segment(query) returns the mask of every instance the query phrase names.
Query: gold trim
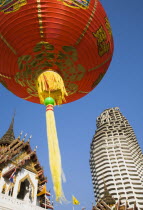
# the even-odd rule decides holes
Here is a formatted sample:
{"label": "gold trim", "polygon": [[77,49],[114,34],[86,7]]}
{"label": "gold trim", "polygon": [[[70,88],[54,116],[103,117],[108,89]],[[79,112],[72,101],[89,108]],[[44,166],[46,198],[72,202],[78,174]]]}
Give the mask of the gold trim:
{"label": "gold trim", "polygon": [[[72,0],[70,2],[67,0],[68,1],[64,0],[62,1],[64,5],[70,7],[70,8],[79,9],[87,9],[89,6],[88,7],[89,3],[87,6],[83,5],[76,1],[72,1]],[[88,2],[85,0],[86,4]],[[71,6],[70,4],[71,2]]]}
{"label": "gold trim", "polygon": [[75,6],[70,5],[64,1],[63,2],[64,5],[69,7],[72,8],[76,9],[80,9],[80,7],[78,7],[75,3]]}
{"label": "gold trim", "polygon": [[34,164],[35,163],[31,162],[29,164],[25,166],[25,170],[26,168],[29,172],[30,171],[34,173],[37,173],[36,169],[34,168]]}
{"label": "gold trim", "polygon": [[97,4],[97,2],[99,1],[95,0],[95,3],[92,11],[88,21],[82,33],[76,42],[75,45],[78,45],[84,36],[88,29],[90,25],[92,20],[93,20],[93,16],[94,16],[96,10]]}
{"label": "gold trim", "polygon": [[90,92],[80,91],[80,90],[76,92],[80,93],[87,94]]}
{"label": "gold trim", "polygon": [[7,79],[11,79],[11,77],[7,76],[4,75],[0,73],[0,77],[2,77]]}
{"label": "gold trim", "polygon": [[41,1],[39,0],[37,0],[37,3],[38,15],[39,26],[40,32],[40,37],[43,38],[44,37],[43,33],[44,35],[43,28],[42,18],[41,7]]}
{"label": "gold trim", "polygon": [[28,96],[24,98],[21,98],[25,100],[26,100],[32,97],[33,96]]}
{"label": "gold trim", "polygon": [[93,71],[97,69],[109,61],[112,57],[111,55],[108,59],[107,59],[102,63],[97,66],[92,68],[88,70],[88,72]]}
{"label": "gold trim", "polygon": [[[17,2],[16,2],[11,5],[12,4],[8,5],[10,4],[5,2],[7,1],[3,1],[1,5],[1,6],[5,7],[0,11],[6,14],[13,13],[11,12],[16,12],[18,10],[23,6],[27,4],[27,1],[25,0],[21,0]],[[12,10],[10,9],[12,6]]]}
{"label": "gold trim", "polygon": [[[97,69],[109,61],[112,57],[111,55],[108,59],[107,59],[102,63],[97,66],[90,69],[87,71],[89,72],[93,71]],[[76,92],[81,93],[88,94],[90,92],[78,91]]]}
{"label": "gold trim", "polygon": [[5,183],[2,188],[2,189],[1,193],[5,194],[7,191],[7,184]]}
{"label": "gold trim", "polygon": [[8,43],[8,42],[2,35],[0,32],[0,37],[1,39],[7,46],[16,56],[17,54],[16,50]]}

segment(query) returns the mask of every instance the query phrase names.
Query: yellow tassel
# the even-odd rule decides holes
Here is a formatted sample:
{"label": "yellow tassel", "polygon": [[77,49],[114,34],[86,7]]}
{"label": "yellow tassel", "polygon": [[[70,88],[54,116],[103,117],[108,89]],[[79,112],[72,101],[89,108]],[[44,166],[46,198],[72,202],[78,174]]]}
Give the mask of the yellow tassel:
{"label": "yellow tassel", "polygon": [[61,202],[65,200],[65,199],[62,188],[62,168],[60,152],[57,134],[55,121],[53,109],[53,105],[58,104],[56,105],[62,104],[63,101],[65,101],[65,97],[67,94],[62,77],[57,73],[51,70],[47,70],[38,76],[36,84],[40,101],[43,104],[47,105],[46,112],[47,131],[47,135],[49,152],[49,159],[50,167],[56,198],[57,201]]}
{"label": "yellow tassel", "polygon": [[47,132],[48,143],[49,151],[49,156],[50,168],[53,182],[55,194],[56,196],[56,201],[61,201],[65,200],[65,199],[62,188],[62,169],[61,160],[60,151],[59,147],[57,134],[55,121],[53,109],[53,105],[48,105],[46,111]]}
{"label": "yellow tassel", "polygon": [[50,96],[50,97],[54,98],[56,105],[58,105],[62,104],[63,101],[65,101],[65,97],[67,94],[62,77],[57,73],[51,70],[48,70],[39,75],[38,79],[37,77],[37,82],[36,84],[41,104],[44,104],[45,97],[46,98]]}

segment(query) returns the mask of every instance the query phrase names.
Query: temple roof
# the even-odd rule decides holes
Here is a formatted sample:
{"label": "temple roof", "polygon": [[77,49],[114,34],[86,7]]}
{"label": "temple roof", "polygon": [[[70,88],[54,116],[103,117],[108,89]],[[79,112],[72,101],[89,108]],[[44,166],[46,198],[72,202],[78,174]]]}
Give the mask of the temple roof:
{"label": "temple roof", "polygon": [[115,204],[111,206],[110,205],[109,203],[107,206],[107,203],[105,201],[101,200],[98,202],[97,202],[96,206],[94,206],[93,205],[92,210],[112,210],[110,209],[119,210],[138,210],[137,205],[136,207],[136,202],[134,202],[134,206],[133,207],[129,207],[128,204],[127,200],[123,205],[121,202],[121,198],[119,198],[119,199],[116,204]]}
{"label": "temple roof", "polygon": [[111,207],[115,205],[116,203],[116,201],[115,200],[109,192],[105,183],[104,181],[104,195],[97,203],[95,207],[94,205],[92,210],[101,210],[99,209],[103,210],[103,209],[107,210],[111,210]]}
{"label": "temple roof", "polygon": [[15,140],[14,132],[13,128],[14,124],[14,115],[11,122],[11,123],[8,129],[1,139],[0,140],[0,146],[2,144],[6,145],[7,143],[7,145],[11,144],[12,141]]}
{"label": "temple roof", "polygon": [[9,177],[14,170],[19,171],[23,168],[27,168],[26,169],[35,173],[38,180],[39,180],[39,184],[43,184],[43,183],[47,182],[47,178],[44,176],[44,172],[42,167],[41,166],[36,154],[36,149],[33,150],[35,151],[32,151],[30,145],[29,140],[25,142],[23,139],[22,141],[18,138],[14,140],[8,145],[0,150],[0,171],[10,163],[14,163],[13,167],[8,169],[8,171],[5,171],[5,173],[1,175],[4,177],[10,178]]}

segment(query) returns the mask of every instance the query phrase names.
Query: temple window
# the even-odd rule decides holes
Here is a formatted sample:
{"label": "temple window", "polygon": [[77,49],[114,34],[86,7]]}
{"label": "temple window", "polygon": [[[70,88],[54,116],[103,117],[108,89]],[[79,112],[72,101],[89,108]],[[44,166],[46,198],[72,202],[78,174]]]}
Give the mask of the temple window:
{"label": "temple window", "polygon": [[26,179],[22,182],[21,181],[20,189],[19,194],[18,192],[17,198],[22,200],[32,202],[32,186],[29,181],[30,180]]}

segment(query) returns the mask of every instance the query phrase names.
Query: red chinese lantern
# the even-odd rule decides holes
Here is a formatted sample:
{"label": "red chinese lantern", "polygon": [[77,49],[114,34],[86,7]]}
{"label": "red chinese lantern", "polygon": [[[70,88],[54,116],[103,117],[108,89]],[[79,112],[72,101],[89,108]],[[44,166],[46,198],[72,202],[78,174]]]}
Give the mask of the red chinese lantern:
{"label": "red chinese lantern", "polygon": [[[104,75],[111,61],[113,50],[113,42],[111,28],[106,14],[102,6],[98,0],[12,0],[8,0],[0,3],[0,50],[0,81],[5,87],[19,97],[32,102],[45,104],[47,108],[49,148],[50,164],[56,196],[58,201],[62,196],[61,177],[62,172],[61,167],[61,162],[53,114],[53,105],[67,103],[74,101],[84,96],[92,90],[100,81]],[[53,140],[55,143],[53,147]]]}

